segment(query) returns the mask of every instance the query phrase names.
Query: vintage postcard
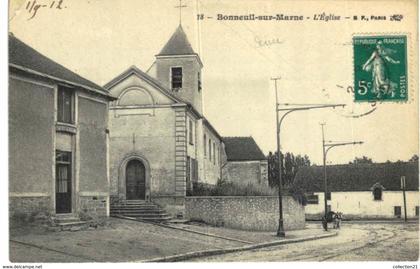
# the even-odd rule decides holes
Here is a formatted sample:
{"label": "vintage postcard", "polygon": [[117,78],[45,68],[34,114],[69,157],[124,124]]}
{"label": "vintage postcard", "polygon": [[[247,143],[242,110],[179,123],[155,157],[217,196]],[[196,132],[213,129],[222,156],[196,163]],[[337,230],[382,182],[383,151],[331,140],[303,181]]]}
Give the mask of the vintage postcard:
{"label": "vintage postcard", "polygon": [[317,266],[333,266],[328,261],[350,262],[359,261],[383,262],[390,268],[417,268],[419,259],[419,115],[418,88],[418,0],[329,1],[322,0],[8,0],[7,64],[8,180],[5,184],[5,217],[9,221],[3,238],[8,238],[8,248],[2,261],[3,268],[22,268],[16,265],[28,264],[29,268],[41,268],[52,263],[126,263],[129,267],[141,262],[326,262]]}

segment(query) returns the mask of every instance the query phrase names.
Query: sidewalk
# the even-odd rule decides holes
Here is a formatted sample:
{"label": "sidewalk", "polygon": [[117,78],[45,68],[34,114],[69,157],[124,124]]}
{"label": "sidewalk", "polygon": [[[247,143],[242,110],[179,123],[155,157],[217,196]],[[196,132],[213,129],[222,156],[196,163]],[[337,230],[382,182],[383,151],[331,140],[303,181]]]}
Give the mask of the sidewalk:
{"label": "sidewalk", "polygon": [[[101,229],[72,232],[47,232],[39,230],[10,232],[10,261],[16,262],[120,262],[160,260],[165,257],[177,257],[197,252],[204,254],[221,250],[232,250],[244,248],[248,248],[262,243],[277,244],[279,240],[294,242],[307,239],[315,239],[319,236],[331,235],[322,230],[318,225],[309,224],[307,229],[295,231],[286,231],[286,239],[280,239],[270,232],[261,232],[241,231],[198,224],[171,224],[175,228],[168,228],[148,223],[111,218],[109,226]],[[194,231],[199,233],[189,232],[178,228]],[[200,233],[211,234],[209,236]]]}

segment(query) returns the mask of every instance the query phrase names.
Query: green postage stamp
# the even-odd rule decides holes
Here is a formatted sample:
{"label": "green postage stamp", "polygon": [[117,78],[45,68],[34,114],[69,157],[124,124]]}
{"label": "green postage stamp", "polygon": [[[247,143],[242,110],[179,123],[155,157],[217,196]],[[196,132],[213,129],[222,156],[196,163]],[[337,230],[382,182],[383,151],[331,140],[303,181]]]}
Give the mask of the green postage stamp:
{"label": "green postage stamp", "polygon": [[388,35],[390,36],[353,36],[354,67],[354,77],[355,101],[406,101],[408,93],[407,62],[407,37],[402,35],[396,36]]}

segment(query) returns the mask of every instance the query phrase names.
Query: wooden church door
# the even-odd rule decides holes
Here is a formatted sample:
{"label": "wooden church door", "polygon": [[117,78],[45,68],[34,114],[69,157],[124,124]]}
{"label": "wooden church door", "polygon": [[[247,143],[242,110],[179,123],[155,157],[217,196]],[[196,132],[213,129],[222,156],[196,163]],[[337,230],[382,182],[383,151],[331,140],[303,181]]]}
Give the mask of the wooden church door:
{"label": "wooden church door", "polygon": [[146,187],[145,184],[145,166],[141,161],[137,160],[132,160],[128,162],[126,169],[126,200],[144,200],[145,198]]}

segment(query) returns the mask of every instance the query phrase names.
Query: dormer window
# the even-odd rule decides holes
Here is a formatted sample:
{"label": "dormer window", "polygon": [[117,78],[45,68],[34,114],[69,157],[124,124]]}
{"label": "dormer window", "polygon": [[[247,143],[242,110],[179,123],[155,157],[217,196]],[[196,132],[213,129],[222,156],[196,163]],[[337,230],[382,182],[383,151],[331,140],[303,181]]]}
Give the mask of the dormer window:
{"label": "dormer window", "polygon": [[382,200],[382,188],[378,187],[377,187],[373,189],[373,192],[374,200]]}
{"label": "dormer window", "polygon": [[182,67],[172,67],[171,70],[171,87],[173,91],[176,91],[182,88],[182,82],[183,78]]}
{"label": "dormer window", "polygon": [[384,188],[380,183],[375,183],[371,188],[374,200],[377,201],[381,201],[382,199],[382,195]]}

